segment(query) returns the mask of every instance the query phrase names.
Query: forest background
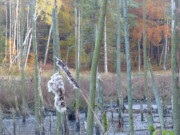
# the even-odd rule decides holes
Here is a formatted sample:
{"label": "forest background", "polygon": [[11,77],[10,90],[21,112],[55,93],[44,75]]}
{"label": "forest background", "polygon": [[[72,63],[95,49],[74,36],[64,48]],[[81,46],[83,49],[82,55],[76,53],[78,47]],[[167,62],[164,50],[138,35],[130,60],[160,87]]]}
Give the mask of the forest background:
{"label": "forest background", "polygon": [[[151,59],[155,71],[158,70],[170,68],[170,57],[169,53],[171,49],[171,15],[170,0],[147,0],[146,5],[147,15],[146,20],[147,42],[147,54]],[[12,54],[11,58],[18,56],[18,36],[18,22],[20,22],[20,16],[18,13],[20,2],[17,0],[11,0],[11,5],[7,4],[8,0],[1,0],[0,15],[1,16],[0,23],[0,63],[2,63],[4,59],[6,55],[10,53],[9,47],[11,43]],[[74,33],[75,29],[74,5],[73,0],[64,0],[62,1],[58,1],[58,20],[59,28],[60,50],[62,60],[66,61],[70,68],[75,68],[75,37]],[[81,4],[82,5],[81,24],[81,44],[82,50],[81,54],[82,58],[81,65],[81,70],[90,70],[92,58],[96,35],[96,26],[101,1],[88,0],[88,1],[83,0]],[[129,1],[128,6],[129,27],[130,39],[130,50],[132,70],[136,71],[141,69],[143,66],[143,13],[142,0],[137,0],[133,1]],[[116,1],[109,0],[108,3],[106,17],[106,31],[107,39],[106,37],[107,50],[104,49],[104,45],[101,49],[100,60],[99,62],[100,72],[104,72],[105,58],[107,61],[108,71],[116,72],[116,18],[117,14],[114,9],[116,9]],[[36,25],[37,29],[38,61],[44,62],[46,49],[48,40],[48,37],[52,22],[52,17],[53,1],[46,1],[38,0],[36,7],[37,15]],[[121,31],[122,38],[121,43],[121,59],[122,71],[126,69],[125,49],[124,40],[123,21],[123,17],[120,17],[121,23],[122,24]],[[53,43],[51,37],[49,47],[47,58],[47,63],[44,68],[50,69],[53,61],[52,59],[53,55]],[[28,1],[25,1],[25,30],[29,30],[28,13],[29,15]],[[33,67],[33,56],[32,49],[31,47],[27,62],[28,67]],[[9,57],[6,57],[6,65],[10,65]],[[18,60],[15,60],[14,65],[18,65]],[[103,51],[107,51],[107,56],[105,56],[106,52]],[[10,12],[10,5],[12,7]],[[28,43],[26,43],[27,48],[28,47]],[[101,43],[105,44],[105,42]]]}

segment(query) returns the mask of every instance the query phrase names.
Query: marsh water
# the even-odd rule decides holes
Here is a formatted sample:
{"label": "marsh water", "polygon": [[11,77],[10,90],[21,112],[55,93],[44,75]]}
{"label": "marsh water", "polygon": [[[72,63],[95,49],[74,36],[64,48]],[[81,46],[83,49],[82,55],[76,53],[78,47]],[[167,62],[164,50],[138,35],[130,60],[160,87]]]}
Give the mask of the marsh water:
{"label": "marsh water", "polygon": [[[22,118],[17,116],[13,118],[7,116],[3,118],[3,134],[6,135],[15,135],[13,134],[20,135],[34,135],[35,133],[35,119],[34,115],[28,115],[25,123],[22,122]],[[127,109],[123,115],[123,128],[119,132],[118,127],[118,122],[119,124],[118,117],[118,113],[116,112],[116,108],[111,108],[108,104],[106,107],[107,112],[108,128],[108,135],[127,135],[129,134],[128,129],[128,116]],[[133,115],[134,119],[134,125],[135,135],[147,135],[147,128],[146,113],[144,113],[144,121],[141,121],[142,114],[139,112],[140,108],[140,104],[134,104],[133,107],[133,111],[134,111]],[[55,135],[56,120],[56,116],[54,112],[46,112],[46,117],[45,115],[44,121],[41,127],[44,127],[45,133],[45,135]],[[84,111],[80,113],[80,131],[78,134],[85,135],[86,133],[86,128],[85,130],[86,124],[86,112]],[[164,117],[165,125],[165,129],[168,130],[172,129],[172,124],[171,109],[170,112]],[[157,107],[156,105],[152,105],[154,112],[153,110],[154,123],[155,127],[160,130],[160,126],[159,119],[157,112]],[[68,120],[69,134],[72,135],[77,134],[75,130],[75,120]],[[147,107],[144,103],[143,105],[143,109],[144,111],[148,108]],[[94,135],[98,134],[97,133],[95,127],[94,129]],[[128,108],[128,104],[125,104],[126,109]]]}

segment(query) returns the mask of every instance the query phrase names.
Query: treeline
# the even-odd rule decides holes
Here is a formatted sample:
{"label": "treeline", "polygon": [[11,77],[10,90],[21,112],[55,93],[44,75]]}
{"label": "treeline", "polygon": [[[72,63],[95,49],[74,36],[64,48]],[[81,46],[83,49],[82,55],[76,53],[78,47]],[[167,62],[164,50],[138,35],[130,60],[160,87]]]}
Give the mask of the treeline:
{"label": "treeline", "polygon": [[[147,32],[147,55],[151,58],[153,65],[159,69],[167,69],[170,62],[168,61],[170,58],[169,54],[171,47],[171,19],[170,0],[153,0],[151,1],[147,1],[146,5],[147,13],[146,24]],[[0,14],[1,18],[0,23],[0,63],[5,62],[9,65],[18,63],[18,54],[20,46],[19,34],[20,32],[20,9],[21,1],[17,0],[1,0]],[[94,47],[97,28],[97,19],[99,15],[99,10],[101,1],[87,0],[89,1],[81,0],[80,27],[80,32],[81,38],[80,42],[82,49],[81,54],[82,58],[81,60],[82,68],[86,69],[90,69]],[[75,27],[74,4],[73,0],[64,0],[62,1],[58,0],[58,13],[59,35],[61,49],[60,50],[62,59],[67,62],[70,67],[75,67]],[[48,64],[52,64],[53,50],[53,42],[51,34],[52,14],[53,2],[40,0],[36,4],[36,19],[37,34],[38,56],[38,61],[45,61],[46,50],[48,53],[46,58]],[[143,65],[143,11],[142,0],[136,0],[128,3],[128,10],[129,24],[128,28],[130,33],[130,52],[132,60],[131,63],[134,70],[140,70]],[[112,71],[116,71],[116,18],[117,14],[115,10],[116,6],[116,1],[108,1],[105,25],[103,46],[101,50],[99,65],[102,71],[108,70]],[[24,29],[24,34],[27,40],[24,44],[24,58],[27,63],[33,63],[33,56],[31,44],[31,35],[29,17],[29,9],[28,0],[25,0],[25,14],[24,18],[25,24]],[[124,71],[126,69],[125,50],[124,40],[121,40],[121,63]],[[122,16],[119,17],[122,26],[123,25],[124,21]],[[124,37],[124,31],[122,27],[121,32],[122,37]],[[48,45],[48,52],[47,50]]]}

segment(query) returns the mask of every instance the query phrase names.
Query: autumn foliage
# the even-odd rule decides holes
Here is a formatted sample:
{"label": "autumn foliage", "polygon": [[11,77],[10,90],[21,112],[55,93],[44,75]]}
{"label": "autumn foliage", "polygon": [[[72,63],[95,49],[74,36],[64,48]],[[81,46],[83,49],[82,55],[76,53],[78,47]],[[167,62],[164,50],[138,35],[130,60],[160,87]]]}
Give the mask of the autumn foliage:
{"label": "autumn foliage", "polygon": [[[168,8],[169,4],[168,2],[164,2],[164,0],[147,0],[146,5],[146,29],[147,43],[147,47],[150,52],[151,50],[151,53],[149,53],[149,57],[154,58],[153,56],[156,55],[153,53],[159,53],[158,56],[159,57],[160,57],[160,53],[165,43],[165,38],[166,38],[170,39],[171,35],[170,24],[171,19],[166,12],[167,8]],[[130,28],[131,45],[132,52],[132,56],[137,56],[137,49],[135,51],[132,47],[137,48],[137,46],[138,41],[139,41],[141,45],[141,49],[142,49],[143,33],[143,8],[142,1],[144,0],[136,0],[137,3],[140,3],[140,7],[135,9],[136,8],[131,8],[130,7],[129,12],[134,14],[136,17],[137,22],[135,26],[131,27]],[[160,59],[156,57],[155,57],[155,59]]]}
{"label": "autumn foliage", "polygon": [[[153,67],[158,64],[161,58],[161,54],[163,56],[164,51],[163,51],[166,39],[168,40],[168,52],[171,48],[171,15],[170,4],[171,6],[170,0],[146,0],[146,20],[147,54],[152,60]],[[57,0],[58,17],[60,46],[60,50],[61,58],[65,61],[67,61],[69,67],[74,68],[75,66],[75,31],[74,27],[75,27],[74,9],[73,0]],[[81,3],[82,5],[81,22],[81,26],[82,62],[82,66],[87,71],[91,67],[92,55],[94,47],[94,42],[95,38],[94,31],[94,25],[97,24],[97,20],[99,8],[100,5],[94,5],[93,1],[85,1]],[[135,0],[131,3],[130,1],[128,4],[128,11],[130,42],[130,52],[132,60],[131,62],[133,70],[137,70],[139,53],[138,50],[138,42],[140,46],[141,66],[143,65],[143,23],[143,0]],[[50,26],[52,23],[52,10],[54,7],[54,1],[46,0],[38,0],[36,5],[37,19],[36,23],[37,29],[38,60],[43,62],[44,58]],[[112,1],[108,3],[107,18],[107,53],[108,65],[109,71],[116,71],[116,52],[115,54],[116,48],[115,49],[116,40],[116,18],[115,20],[116,14],[116,1]],[[121,44],[122,51],[121,52],[121,58],[122,70],[126,69],[124,38],[123,22],[123,14],[121,14],[121,33],[122,37]],[[47,60],[47,64],[52,64],[53,51],[52,40],[52,36],[51,36]],[[100,57],[99,67],[103,70],[104,62],[104,55],[103,48],[102,46]],[[31,47],[28,63],[33,63],[33,58],[32,49]],[[16,48],[12,54],[12,58],[17,56],[18,52],[17,49],[21,49],[15,44]],[[6,62],[9,63],[9,42],[8,40],[7,53]],[[13,38],[12,36],[11,47],[11,51],[13,51]],[[0,9],[5,15],[5,8]],[[5,28],[5,23],[0,27],[0,29]],[[5,54],[1,55],[1,62],[3,59]],[[16,6],[11,9],[14,13]],[[12,1],[14,5],[16,4],[16,1]],[[28,13],[28,8],[26,8],[26,13]],[[1,19],[5,22],[5,17]],[[8,39],[9,41],[9,29],[8,31]],[[5,36],[5,33],[2,34]],[[8,21],[9,23],[9,16]]]}

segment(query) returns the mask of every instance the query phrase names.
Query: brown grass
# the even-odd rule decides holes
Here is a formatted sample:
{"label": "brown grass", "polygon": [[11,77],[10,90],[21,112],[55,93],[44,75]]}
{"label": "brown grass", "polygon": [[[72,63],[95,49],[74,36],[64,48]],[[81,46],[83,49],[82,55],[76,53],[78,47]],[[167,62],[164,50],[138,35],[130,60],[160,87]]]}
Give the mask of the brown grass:
{"label": "brown grass", "polygon": [[[7,112],[11,110],[13,108],[15,108],[15,97],[17,97],[19,108],[21,108],[21,102],[22,104],[21,97],[21,84],[20,75],[18,76],[8,76],[0,77],[0,103],[3,109],[3,111]],[[117,98],[117,79],[116,74],[101,74],[102,80],[104,84],[104,97],[105,101],[109,102],[111,98],[112,99],[116,100]],[[44,101],[44,105],[46,109],[54,110],[54,101],[52,93],[49,93],[47,87],[47,83],[50,79],[50,77],[53,73],[52,70],[45,70],[47,71],[43,71],[42,76],[41,87],[43,95]],[[160,95],[161,96],[167,95],[168,99],[170,99],[171,91],[171,74],[170,76],[169,73],[165,75],[161,74],[155,75],[157,87]],[[144,97],[144,81],[142,74],[141,75],[135,74],[133,74],[132,81],[132,94],[134,99],[143,99]],[[26,97],[28,104],[28,106],[30,110],[34,110],[34,80],[32,74],[27,77],[26,78]],[[68,79],[64,79],[65,86],[65,90],[66,104],[69,108],[73,109],[75,104],[74,97],[75,99],[75,92],[72,87],[67,80]],[[90,72],[86,72],[82,74],[81,75],[80,83],[80,87],[83,92],[86,96],[88,98],[89,85],[89,81],[90,77],[89,76]],[[124,73],[122,76],[122,91],[124,99],[127,95],[126,76]],[[80,95],[80,109],[83,110],[87,108],[87,106],[85,100]],[[152,90],[151,81],[149,77],[148,79],[148,85],[150,97],[154,100],[154,95]],[[74,73],[73,71],[73,75],[74,77]]]}

